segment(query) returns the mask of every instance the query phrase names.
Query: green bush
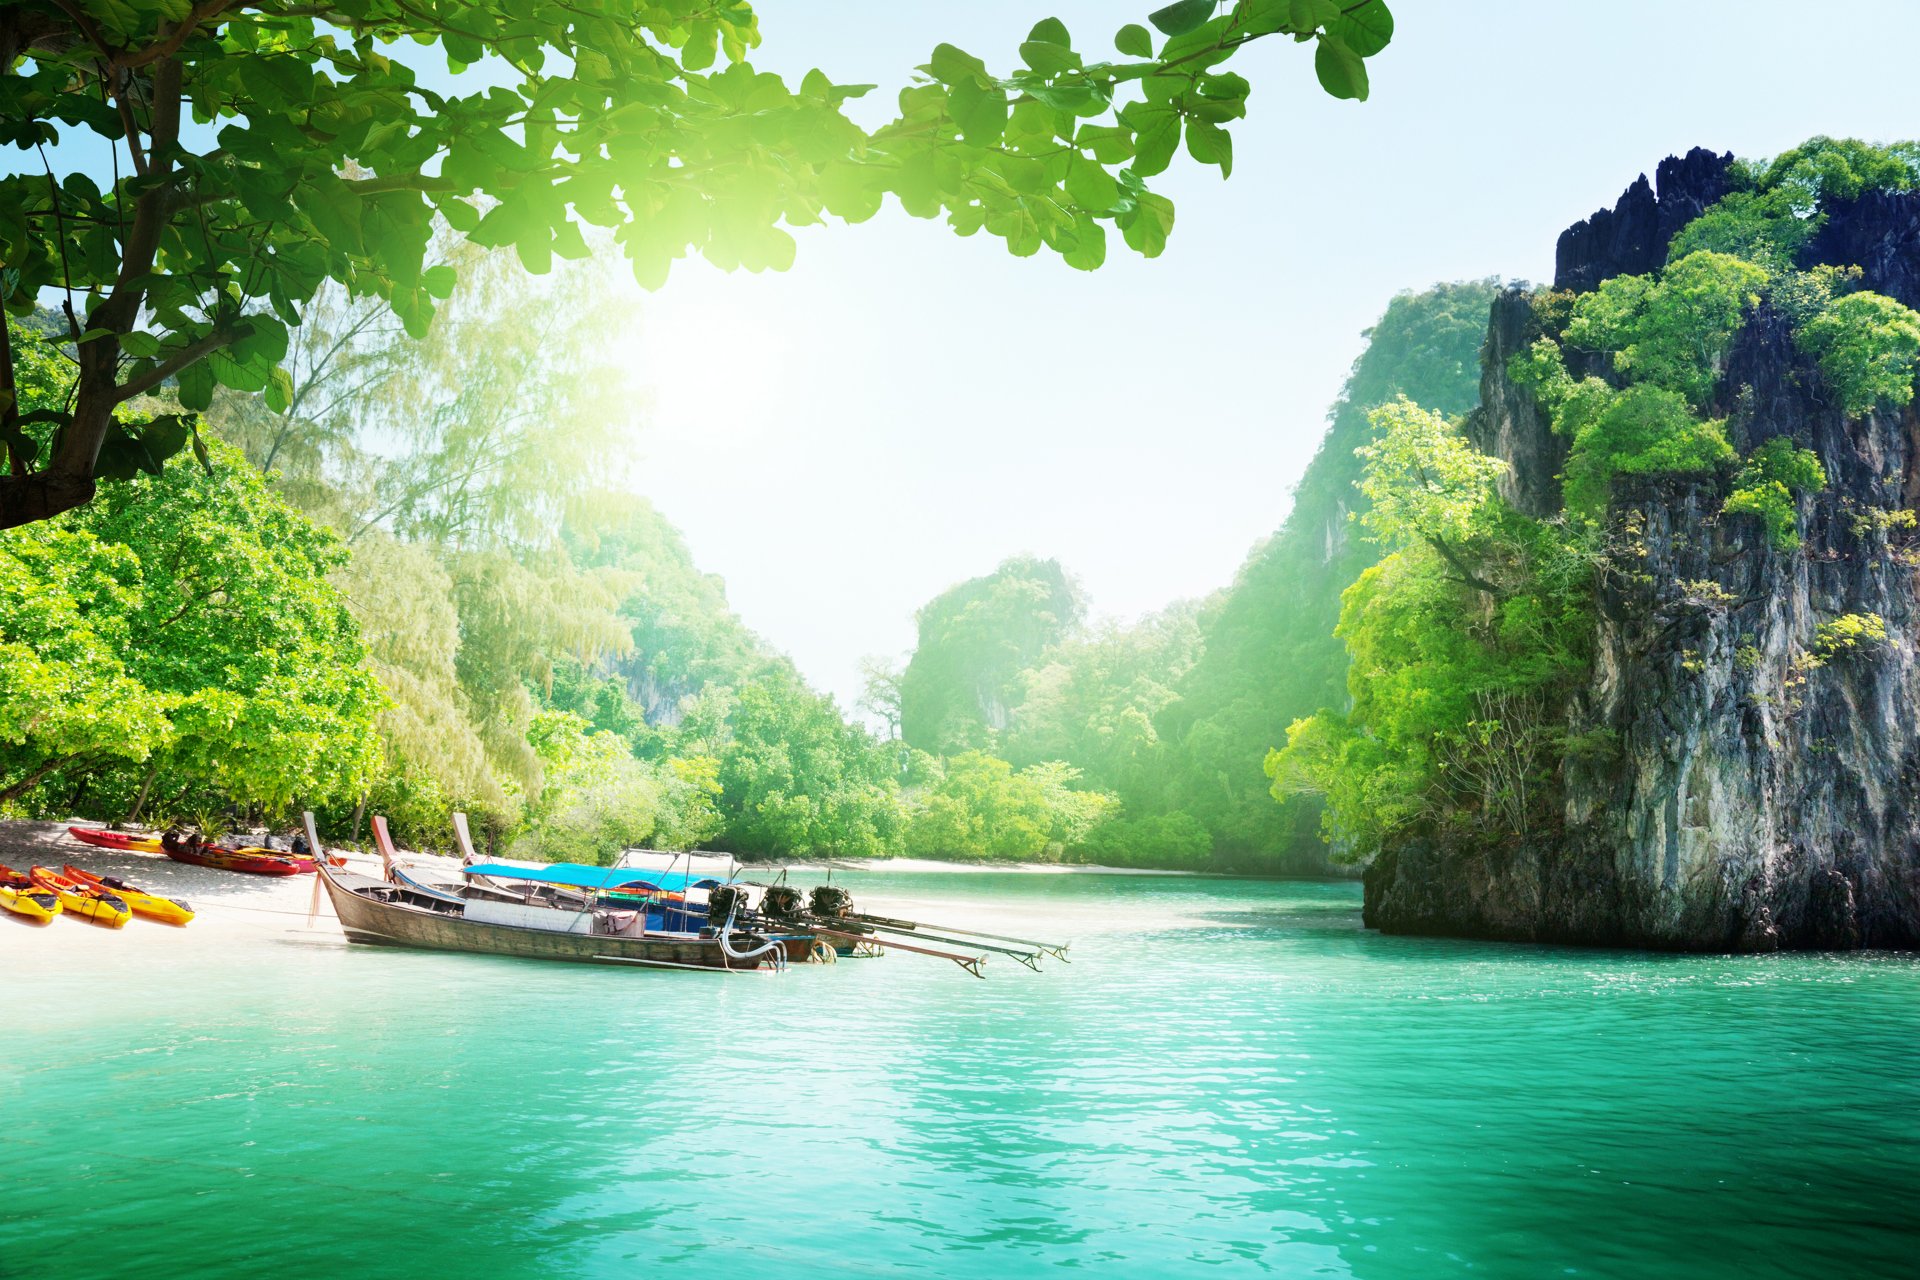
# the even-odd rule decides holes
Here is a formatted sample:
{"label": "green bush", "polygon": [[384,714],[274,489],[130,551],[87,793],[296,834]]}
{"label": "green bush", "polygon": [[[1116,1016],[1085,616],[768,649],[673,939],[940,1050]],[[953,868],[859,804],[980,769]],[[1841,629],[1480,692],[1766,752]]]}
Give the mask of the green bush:
{"label": "green bush", "polygon": [[1577,301],[1563,341],[1570,346],[1613,353],[1614,368],[1634,383],[1650,383],[1682,393],[1695,406],[1705,405],[1712,393],[1728,348],[1770,279],[1766,269],[1725,253],[1701,250],[1675,261],[1659,276],[1623,276],[1610,279]]}
{"label": "green bush", "polygon": [[1182,810],[1138,818],[1115,817],[1097,825],[1067,855],[1068,862],[1130,868],[1202,869],[1212,863],[1212,838],[1201,821]]}
{"label": "green bush", "polygon": [[1761,517],[1774,548],[1788,552],[1800,546],[1795,495],[1824,488],[1827,482],[1823,467],[1813,452],[1796,447],[1787,437],[1775,437],[1762,444],[1745,462],[1722,513],[1750,513]]}
{"label": "green bush", "polygon": [[1618,474],[1707,474],[1726,466],[1736,457],[1720,421],[1697,420],[1682,395],[1660,387],[1639,384],[1617,392],[1593,379],[1572,397],[1561,415],[1572,425],[1574,438],[1562,482],[1567,510],[1596,519],[1606,510],[1613,477]]}
{"label": "green bush", "polygon": [[1920,315],[1893,299],[1874,292],[1856,292],[1831,300],[1801,328],[1795,339],[1800,347],[1815,359],[1847,415],[1856,416],[1870,411],[1881,402],[1903,407],[1913,399],[1916,362],[1920,360]]}
{"label": "green bush", "polygon": [[1669,262],[1675,263],[1701,250],[1731,256],[1775,272],[1793,269],[1802,248],[1819,227],[1819,216],[1803,217],[1795,208],[1789,192],[1778,190],[1766,192],[1735,192],[1724,197],[1681,230],[1669,247]]}
{"label": "green bush", "polygon": [[1762,192],[1784,191],[1801,210],[1811,211],[1826,199],[1854,199],[1870,188],[1906,192],[1920,182],[1920,147],[1910,141],[1878,146],[1858,140],[1817,136],[1775,158],[1758,176]]}
{"label": "green bush", "polygon": [[1821,658],[1831,658],[1885,644],[1888,638],[1884,619],[1875,612],[1844,614],[1817,626],[1814,650]]}

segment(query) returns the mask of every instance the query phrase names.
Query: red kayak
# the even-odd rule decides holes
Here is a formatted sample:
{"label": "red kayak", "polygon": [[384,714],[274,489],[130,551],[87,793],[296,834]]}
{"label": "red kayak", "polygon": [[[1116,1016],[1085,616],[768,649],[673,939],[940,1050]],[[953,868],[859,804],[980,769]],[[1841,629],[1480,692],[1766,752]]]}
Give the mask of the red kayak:
{"label": "red kayak", "polygon": [[231,849],[216,845],[192,845],[169,841],[161,849],[168,858],[183,863],[239,872],[272,876],[290,876],[314,870],[311,859],[286,858],[259,848]]}
{"label": "red kayak", "polygon": [[84,844],[108,849],[153,852],[162,851],[160,838],[98,828],[71,826],[67,829],[70,835]]}

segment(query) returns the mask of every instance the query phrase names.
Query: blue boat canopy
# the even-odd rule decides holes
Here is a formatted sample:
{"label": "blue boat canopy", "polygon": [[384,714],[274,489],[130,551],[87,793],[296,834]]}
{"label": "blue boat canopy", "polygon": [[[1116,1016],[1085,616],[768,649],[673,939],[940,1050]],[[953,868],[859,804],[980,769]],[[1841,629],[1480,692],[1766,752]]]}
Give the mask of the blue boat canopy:
{"label": "blue boat canopy", "polygon": [[711,876],[695,877],[687,873],[656,872],[640,868],[616,868],[563,863],[532,867],[503,864],[483,863],[466,866],[463,870],[466,875],[482,875],[499,879],[528,881],[602,891],[621,889],[635,891],[684,892],[689,888],[709,889],[721,885],[722,881]]}

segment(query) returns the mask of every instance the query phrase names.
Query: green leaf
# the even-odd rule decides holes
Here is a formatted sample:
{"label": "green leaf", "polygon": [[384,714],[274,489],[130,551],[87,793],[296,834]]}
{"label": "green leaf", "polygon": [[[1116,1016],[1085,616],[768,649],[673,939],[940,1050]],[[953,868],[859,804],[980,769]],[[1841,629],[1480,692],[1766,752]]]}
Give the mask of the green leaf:
{"label": "green leaf", "polygon": [[1336,0],[1290,0],[1291,15],[1287,25],[1288,29],[1304,37],[1339,20],[1340,7]]}
{"label": "green leaf", "polygon": [[1119,126],[1086,124],[1081,126],[1076,135],[1076,144],[1091,153],[1094,159],[1104,164],[1118,164],[1130,159],[1134,155],[1133,131]]}
{"label": "green leaf", "polygon": [[1135,130],[1135,157],[1130,169],[1141,177],[1149,177],[1164,172],[1179,144],[1182,116],[1170,107],[1147,104],[1131,104],[1122,114],[1122,120]]}
{"label": "green leaf", "polygon": [[1315,58],[1316,75],[1325,91],[1336,98],[1364,101],[1368,96],[1368,77],[1363,59],[1337,37],[1323,33],[1318,40]]}
{"label": "green leaf", "polygon": [[150,465],[144,469],[153,475],[158,475],[165,461],[185,448],[193,430],[189,416],[180,414],[158,415],[140,430],[139,439]]}
{"label": "green leaf", "polygon": [[204,360],[190,365],[180,371],[177,377],[179,400],[183,407],[192,410],[204,410],[210,406],[215,379],[211,370]]}
{"label": "green leaf", "polygon": [[952,83],[948,93],[948,109],[966,141],[977,146],[991,146],[1004,135],[1010,109],[1006,91],[997,85],[985,87],[973,79],[963,79]]}
{"label": "green leaf", "polygon": [[1337,36],[1362,59],[1378,53],[1390,43],[1394,30],[1393,16],[1383,0],[1368,0],[1368,2],[1345,12],[1327,28],[1329,33]]}
{"label": "green leaf", "polygon": [[1194,159],[1204,164],[1216,164],[1220,166],[1223,178],[1230,176],[1232,168],[1232,136],[1215,124],[1198,119],[1187,122],[1186,135],[1188,150]]}
{"label": "green leaf", "polygon": [[190,444],[195,458],[201,466],[205,474],[210,478],[215,474],[209,452],[199,430],[199,422],[196,415],[193,423]]}
{"label": "green leaf", "polygon": [[160,354],[161,345],[158,339],[152,335],[141,331],[131,331],[120,335],[120,346],[123,351],[138,358],[155,358]]}
{"label": "green leaf", "polygon": [[1031,42],[1046,42],[1070,48],[1072,42],[1067,28],[1059,18],[1048,17],[1035,24],[1028,34],[1027,40]]}
{"label": "green leaf", "polygon": [[1114,178],[1099,164],[1080,156],[1073,156],[1065,183],[1066,192],[1080,208],[1089,212],[1100,213],[1113,209],[1120,199],[1120,188]]}
{"label": "green leaf", "polygon": [[1141,192],[1136,196],[1137,204],[1134,211],[1118,220],[1126,243],[1142,255],[1149,258],[1157,257],[1163,250],[1174,223],[1174,209],[1172,203],[1164,197],[1150,192]]}
{"label": "green leaf", "polygon": [[1046,41],[1030,40],[1020,45],[1019,52],[1025,65],[1035,71],[1049,77],[1057,75],[1064,71],[1079,69],[1082,63],[1081,56],[1064,45]]}
{"label": "green leaf", "polygon": [[1153,55],[1153,41],[1151,33],[1145,26],[1135,23],[1130,23],[1119,29],[1114,40],[1115,46],[1118,51],[1129,56],[1147,58]]}
{"label": "green leaf", "polygon": [[425,269],[422,274],[422,285],[432,297],[444,300],[450,296],[457,282],[457,273],[452,266],[445,264],[437,264]]}
{"label": "green leaf", "polygon": [[1167,36],[1179,36],[1194,30],[1209,20],[1215,10],[1215,0],[1178,0],[1178,2],[1167,6],[1150,14],[1149,21]]}
{"label": "green leaf", "polygon": [[263,392],[263,398],[267,406],[272,412],[284,414],[290,406],[293,395],[293,384],[291,372],[281,366],[276,366],[271,372]]}
{"label": "green leaf", "polygon": [[928,64],[923,68],[935,79],[951,85],[964,80],[975,79],[983,82],[991,79],[984,63],[950,44],[942,43],[936,47]]}

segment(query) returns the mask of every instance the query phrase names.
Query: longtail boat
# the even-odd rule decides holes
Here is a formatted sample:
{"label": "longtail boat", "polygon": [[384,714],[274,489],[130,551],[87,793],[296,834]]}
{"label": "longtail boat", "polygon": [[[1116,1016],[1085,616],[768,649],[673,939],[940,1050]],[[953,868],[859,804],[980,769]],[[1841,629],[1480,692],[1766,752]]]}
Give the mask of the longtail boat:
{"label": "longtail boat", "polygon": [[82,843],[97,847],[125,851],[162,852],[162,843],[160,837],[139,835],[100,828],[70,826],[67,833]]}
{"label": "longtail boat", "polygon": [[63,867],[63,873],[70,880],[109,892],[123,899],[134,914],[165,923],[184,926],[194,918],[196,913],[186,902],[142,889],[116,877],[102,877],[70,864]]}
{"label": "longtail boat", "polygon": [[[323,857],[316,871],[348,939],[357,943],[648,968],[733,971],[786,968],[787,943],[726,927],[714,931],[657,933],[646,932],[642,910],[604,906],[574,910],[474,896],[451,903],[443,893],[424,893],[407,885],[330,867]],[[501,868],[536,884],[534,868]],[[317,855],[323,850],[308,814],[310,844]]]}
{"label": "longtail boat", "polygon": [[54,894],[60,902],[63,914],[115,929],[123,927],[131,917],[131,911],[124,900],[110,891],[68,879],[41,865],[30,868],[29,875],[36,886]]}
{"label": "longtail boat", "polygon": [[0,866],[0,909],[39,924],[47,924],[62,911],[62,904],[58,896],[35,885],[30,877],[15,872],[4,866]]}

